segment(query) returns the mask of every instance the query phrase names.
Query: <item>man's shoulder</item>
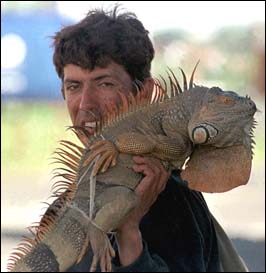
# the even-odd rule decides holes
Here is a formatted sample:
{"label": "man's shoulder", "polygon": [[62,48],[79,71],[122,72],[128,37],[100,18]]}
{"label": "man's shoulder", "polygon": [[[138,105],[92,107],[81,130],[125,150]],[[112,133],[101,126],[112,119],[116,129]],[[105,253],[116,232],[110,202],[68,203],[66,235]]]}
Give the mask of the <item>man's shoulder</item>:
{"label": "man's shoulder", "polygon": [[190,189],[187,181],[183,180],[180,175],[180,171],[177,170],[172,172],[170,176],[165,190],[162,194],[161,199],[162,203],[166,202],[170,204],[176,208],[176,210],[180,210],[176,207],[180,206],[179,207],[190,211],[191,214],[195,214],[197,219],[201,215],[205,215],[209,219],[209,210],[206,202],[202,193],[194,190]]}
{"label": "man's shoulder", "polygon": [[180,175],[181,170],[180,172],[180,170],[173,170],[171,173],[171,174],[168,181],[170,183],[176,183],[176,185],[188,188],[188,182],[184,180],[183,181]]}
{"label": "man's shoulder", "polygon": [[201,192],[190,189],[187,181],[182,179],[180,175],[180,170],[173,170],[168,180],[168,184],[167,184],[171,189],[172,191],[176,190],[181,191],[189,195],[196,196],[205,202],[204,198]]}

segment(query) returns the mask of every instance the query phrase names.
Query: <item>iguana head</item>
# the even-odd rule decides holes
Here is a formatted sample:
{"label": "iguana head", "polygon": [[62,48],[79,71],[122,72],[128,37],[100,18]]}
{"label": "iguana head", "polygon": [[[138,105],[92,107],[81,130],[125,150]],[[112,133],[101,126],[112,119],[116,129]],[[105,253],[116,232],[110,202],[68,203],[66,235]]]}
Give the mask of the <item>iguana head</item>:
{"label": "iguana head", "polygon": [[231,91],[224,91],[217,87],[213,87],[202,93],[203,97],[199,99],[200,103],[194,112],[188,126],[189,136],[191,140],[194,144],[209,145],[216,147],[227,147],[235,145],[243,145],[250,148],[251,144],[251,134],[254,121],[253,117],[257,109],[255,103],[248,97],[242,97]]}
{"label": "iguana head", "polygon": [[[242,97],[231,91],[222,91],[219,87],[207,88],[200,87],[196,91],[200,102],[192,115],[188,126],[189,136],[191,140],[196,146],[187,164],[186,168],[181,174],[183,179],[187,180],[190,188],[198,191],[209,192],[222,192],[230,190],[238,186],[246,184],[249,180],[251,170],[252,158],[253,128],[255,124],[253,117],[257,109],[255,103],[248,97]],[[202,98],[199,97],[202,93]]]}

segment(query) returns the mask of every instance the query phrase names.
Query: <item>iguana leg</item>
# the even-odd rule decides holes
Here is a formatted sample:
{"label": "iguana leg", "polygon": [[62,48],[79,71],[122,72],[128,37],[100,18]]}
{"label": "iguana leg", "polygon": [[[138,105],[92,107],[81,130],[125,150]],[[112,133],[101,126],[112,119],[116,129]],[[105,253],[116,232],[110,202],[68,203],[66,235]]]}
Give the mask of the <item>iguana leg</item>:
{"label": "iguana leg", "polygon": [[94,254],[92,268],[93,270],[95,265],[96,267],[98,261],[100,261],[101,267],[104,267],[109,268],[109,262],[113,256],[112,249],[110,242],[108,238],[105,233],[113,231],[117,229],[126,217],[136,206],[138,202],[138,198],[133,190],[123,187],[117,186],[115,187],[111,187],[107,189],[101,194],[97,198],[95,201],[95,206],[101,208],[97,211],[93,221],[96,224],[94,225],[100,228],[97,230],[93,230],[93,234],[91,234],[91,244]]}
{"label": "iguana leg", "polygon": [[102,272],[111,272],[112,270],[112,264],[111,260],[115,257],[115,252],[110,242],[110,241],[105,232],[95,226],[89,231],[90,237],[90,243],[93,253],[93,258],[92,263],[90,267],[90,272],[92,272],[96,271],[98,263],[100,263],[100,267]]}
{"label": "iguana leg", "polygon": [[112,270],[112,266],[111,259],[115,256],[115,252],[105,232],[101,230],[92,223],[89,226],[87,235],[82,249],[77,260],[78,264],[86,254],[88,247],[90,246],[93,252],[93,258],[92,262],[90,266],[90,272],[94,272],[97,268],[98,262],[100,262],[101,271],[104,272],[111,272]]}
{"label": "iguana leg", "polygon": [[156,140],[156,145],[154,150],[151,154],[162,160],[173,161],[178,161],[183,162],[190,154],[192,149],[192,145],[190,141],[182,136],[178,134],[176,134],[175,138],[172,138],[167,136],[161,135],[157,135],[154,137]]}
{"label": "iguana leg", "polygon": [[86,252],[89,244],[92,248],[93,254],[93,260],[90,269],[92,272],[96,270],[98,262],[100,263],[101,271],[106,272],[104,271],[110,272],[112,268],[111,267],[111,260],[115,253],[112,247],[108,238],[107,233],[113,231],[118,228],[121,223],[132,209],[136,207],[138,199],[133,190],[119,186],[106,188],[105,191],[99,195],[95,201],[95,205],[96,209],[99,208],[96,213],[88,230],[87,238],[82,249],[78,260],[80,261]]}
{"label": "iguana leg", "polygon": [[156,145],[156,141],[151,138],[150,136],[138,133],[132,132],[127,132],[129,133],[124,133],[117,136],[116,135],[116,139],[115,144],[119,152],[138,155],[139,154],[146,154],[151,153],[154,149]]}
{"label": "iguana leg", "polygon": [[148,153],[152,151],[155,145],[155,143],[152,139],[147,136],[141,134],[133,133],[129,133],[127,134],[122,134],[117,137],[115,144],[108,140],[101,140],[96,142],[88,148],[92,151],[91,152],[87,159],[84,161],[83,166],[87,166],[91,164],[94,159],[100,154],[100,157],[93,168],[92,175],[95,176],[99,171],[104,172],[111,166],[115,166],[117,158],[119,152],[134,154],[139,154]]}
{"label": "iguana leg", "polygon": [[95,201],[95,207],[96,213],[93,220],[96,226],[99,226],[103,231],[108,232],[113,231],[118,228],[120,224],[124,219],[127,214],[131,212],[135,207],[138,203],[138,197],[133,190],[122,186],[116,186],[114,187],[106,188],[103,193],[100,194]]}
{"label": "iguana leg", "polygon": [[185,139],[180,135],[176,133],[175,138],[173,138],[163,135],[145,135],[138,133],[131,133],[124,133],[120,135],[116,138],[115,144],[119,152],[127,153],[136,155],[140,154],[144,155],[145,154],[154,156],[162,160],[177,161],[184,161],[191,151],[191,145],[190,141]]}
{"label": "iguana leg", "polygon": [[132,132],[124,133],[117,136],[114,144],[108,140],[101,140],[95,143],[88,148],[92,151],[89,156],[85,161],[83,165],[85,166],[90,164],[96,156],[101,155],[99,159],[96,163],[93,169],[92,174],[94,177],[99,171],[104,172],[111,166],[115,166],[117,158],[118,153],[124,153],[136,155],[141,155],[154,156],[162,160],[173,161],[179,167],[181,167],[183,163],[190,153],[192,148],[189,140],[178,134],[176,134],[174,138],[162,135],[145,135],[140,133]]}

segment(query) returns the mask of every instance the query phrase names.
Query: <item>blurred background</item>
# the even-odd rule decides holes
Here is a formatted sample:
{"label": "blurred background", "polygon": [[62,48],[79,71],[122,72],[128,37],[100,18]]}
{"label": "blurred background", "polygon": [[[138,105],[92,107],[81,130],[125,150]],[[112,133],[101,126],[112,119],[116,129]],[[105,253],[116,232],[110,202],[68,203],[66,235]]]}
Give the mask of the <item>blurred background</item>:
{"label": "blurred background", "polygon": [[[260,112],[255,115],[258,125],[255,131],[256,144],[251,176],[248,184],[225,193],[213,194],[204,194],[210,209],[230,236],[251,271],[265,272],[265,111],[265,1],[178,1],[136,2],[120,1],[121,8],[135,13],[149,31],[154,44],[156,55],[153,63],[152,70],[154,76],[164,75],[167,66],[174,70],[181,81],[181,76],[178,67],[182,67],[188,77],[199,58],[200,62],[195,78],[195,83],[210,86],[219,86],[224,89],[233,90],[242,95],[249,95],[255,101]],[[49,201],[53,165],[50,165],[52,153],[58,145],[60,139],[76,140],[74,136],[65,127],[71,124],[60,90],[60,83],[52,63],[52,35],[62,27],[81,20],[89,9],[97,7],[111,8],[115,1],[1,1],[1,160],[1,187],[1,272],[6,271],[7,258],[12,248],[16,247],[22,235],[29,235],[25,227],[38,220],[44,211],[42,201]]]}

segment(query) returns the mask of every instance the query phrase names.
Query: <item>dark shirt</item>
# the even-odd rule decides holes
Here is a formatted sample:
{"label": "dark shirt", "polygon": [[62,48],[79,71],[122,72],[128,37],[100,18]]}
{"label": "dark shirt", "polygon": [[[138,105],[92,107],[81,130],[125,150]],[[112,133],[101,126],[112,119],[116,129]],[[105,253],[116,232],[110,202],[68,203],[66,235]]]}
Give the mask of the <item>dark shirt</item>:
{"label": "dark shirt", "polygon": [[[185,182],[180,179],[178,172],[173,172],[165,188],[149,211],[143,218],[140,225],[143,241],[143,251],[139,258],[132,264],[126,267],[119,266],[119,260],[118,253],[113,262],[113,270],[117,272],[220,272],[218,250],[215,231],[207,205],[201,193],[191,190],[187,187]],[[67,272],[83,272],[88,271],[91,261],[91,252],[83,258],[80,263],[71,267]],[[116,245],[113,246],[116,250]]]}

